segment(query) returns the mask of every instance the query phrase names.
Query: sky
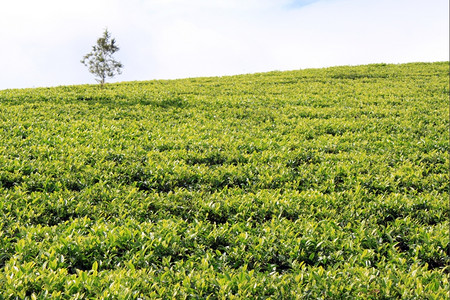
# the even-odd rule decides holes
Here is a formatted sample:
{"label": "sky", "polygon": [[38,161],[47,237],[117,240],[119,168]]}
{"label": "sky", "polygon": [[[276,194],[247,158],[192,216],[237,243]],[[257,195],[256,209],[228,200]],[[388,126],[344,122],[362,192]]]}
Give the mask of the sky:
{"label": "sky", "polygon": [[80,61],[84,55],[88,53],[107,27],[121,49],[114,56],[124,65],[123,73],[106,82],[114,82],[211,76],[220,76],[280,70],[293,70],[345,65],[445,61],[449,61],[449,0],[192,0],[1,0],[0,7],[0,89],[39,87],[96,83],[95,78]]}

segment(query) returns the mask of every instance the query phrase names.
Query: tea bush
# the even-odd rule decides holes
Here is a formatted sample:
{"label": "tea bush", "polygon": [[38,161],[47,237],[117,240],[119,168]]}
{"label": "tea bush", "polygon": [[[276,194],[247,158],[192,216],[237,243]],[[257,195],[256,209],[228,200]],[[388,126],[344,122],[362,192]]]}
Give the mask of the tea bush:
{"label": "tea bush", "polygon": [[103,89],[90,85],[0,91],[0,299],[141,299],[200,298],[223,299],[261,298],[340,299],[348,298],[385,299],[443,299],[448,297],[449,254],[449,109],[448,62],[393,65],[371,65],[256,74],[225,77],[106,84]]}

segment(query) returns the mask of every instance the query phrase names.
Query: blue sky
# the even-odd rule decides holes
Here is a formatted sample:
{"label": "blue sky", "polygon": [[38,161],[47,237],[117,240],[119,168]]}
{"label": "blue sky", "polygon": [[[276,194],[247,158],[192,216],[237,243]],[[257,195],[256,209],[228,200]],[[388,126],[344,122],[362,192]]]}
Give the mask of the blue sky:
{"label": "blue sky", "polygon": [[312,3],[320,1],[321,0],[294,0],[292,1],[288,1],[287,5],[286,3],[286,8],[291,9],[296,9],[312,4]]}
{"label": "blue sky", "polygon": [[400,63],[422,61],[449,61],[449,4],[446,0],[224,0],[14,0],[0,2],[0,22],[1,56],[0,89],[96,83],[95,79],[79,61],[89,51],[107,26],[121,48],[115,57],[124,64],[123,74],[107,81],[112,82],[206,76],[218,76],[279,70],[289,70],[344,65],[353,65],[373,63]]}

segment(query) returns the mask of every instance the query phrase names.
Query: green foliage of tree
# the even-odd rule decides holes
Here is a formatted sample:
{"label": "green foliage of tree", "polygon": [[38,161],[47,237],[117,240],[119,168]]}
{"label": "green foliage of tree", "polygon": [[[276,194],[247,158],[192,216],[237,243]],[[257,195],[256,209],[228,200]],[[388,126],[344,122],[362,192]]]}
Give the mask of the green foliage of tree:
{"label": "green foliage of tree", "polygon": [[111,38],[111,35],[106,28],[102,37],[97,40],[97,44],[92,47],[92,51],[84,56],[81,62],[88,67],[90,72],[95,75],[99,79],[95,79],[101,84],[102,88],[104,84],[107,77],[111,78],[118,74],[121,74],[123,66],[121,62],[117,61],[113,58],[113,54],[117,52],[119,49],[114,38]]}

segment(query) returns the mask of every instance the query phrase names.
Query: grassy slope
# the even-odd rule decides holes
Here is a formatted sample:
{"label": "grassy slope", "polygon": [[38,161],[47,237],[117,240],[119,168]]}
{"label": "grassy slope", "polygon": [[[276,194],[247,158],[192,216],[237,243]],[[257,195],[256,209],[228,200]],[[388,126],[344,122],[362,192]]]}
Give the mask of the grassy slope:
{"label": "grassy slope", "polygon": [[448,285],[448,255],[450,250],[448,226],[449,156],[449,67],[448,62],[428,64],[375,65],[257,74],[218,78],[208,78],[111,84],[101,91],[95,85],[0,91],[0,293],[6,297],[44,296],[111,298],[212,296],[220,297],[363,298],[445,298]]}

